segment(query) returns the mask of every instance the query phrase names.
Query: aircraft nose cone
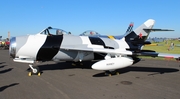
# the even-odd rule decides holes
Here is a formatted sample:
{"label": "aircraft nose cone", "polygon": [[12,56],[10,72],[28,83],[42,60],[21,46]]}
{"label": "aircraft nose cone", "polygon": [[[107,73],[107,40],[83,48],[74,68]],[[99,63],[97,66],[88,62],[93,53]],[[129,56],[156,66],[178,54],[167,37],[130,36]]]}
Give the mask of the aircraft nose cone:
{"label": "aircraft nose cone", "polygon": [[12,37],[10,40],[9,53],[10,57],[15,58],[16,54],[16,37]]}

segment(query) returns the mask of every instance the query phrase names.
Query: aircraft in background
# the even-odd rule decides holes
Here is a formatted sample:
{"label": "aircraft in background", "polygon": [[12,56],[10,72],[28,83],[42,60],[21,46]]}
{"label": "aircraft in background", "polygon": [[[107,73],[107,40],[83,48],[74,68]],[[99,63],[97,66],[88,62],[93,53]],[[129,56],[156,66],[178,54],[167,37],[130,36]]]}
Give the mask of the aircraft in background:
{"label": "aircraft in background", "polygon": [[111,39],[106,37],[90,36],[85,36],[69,35],[66,31],[59,29],[49,27],[45,29],[39,33],[34,35],[29,35],[16,37],[12,37],[10,41],[10,46],[9,51],[10,55],[13,59],[16,62],[29,63],[29,67],[31,68],[29,75],[35,74],[40,75],[40,71],[37,66],[32,66],[38,61],[68,61],[79,62],[97,60],[99,60],[92,65],[92,69],[106,71],[106,73],[110,75],[118,69],[124,68],[136,63],[142,60],[137,56],[141,56],[164,57],[171,57],[175,58],[179,60],[180,56],[179,54],[168,54],[158,53],[152,50],[142,50],[143,45],[146,44],[146,40],[148,36],[151,31],[173,31],[166,29],[153,29],[154,24],[156,20],[149,19],[133,31],[128,32],[124,34],[121,38],[115,39]]}
{"label": "aircraft in background", "polygon": [[125,34],[123,35],[114,36],[112,35],[102,35],[97,32],[92,30],[88,30],[84,32],[81,34],[79,35],[81,36],[85,36],[98,37],[108,38],[113,39],[120,39],[124,37],[124,35],[128,34],[128,33],[132,32],[133,26],[134,24],[131,22],[128,27]]}

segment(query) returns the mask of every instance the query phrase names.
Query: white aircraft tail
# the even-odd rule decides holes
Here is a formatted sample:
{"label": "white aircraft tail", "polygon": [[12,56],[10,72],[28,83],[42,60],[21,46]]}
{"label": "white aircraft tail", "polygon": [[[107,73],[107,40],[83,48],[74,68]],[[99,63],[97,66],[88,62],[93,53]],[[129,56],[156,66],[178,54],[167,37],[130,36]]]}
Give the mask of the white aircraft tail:
{"label": "white aircraft tail", "polygon": [[130,49],[137,50],[138,48],[138,51],[141,47],[142,46],[145,44],[149,44],[151,43],[146,41],[146,40],[148,37],[150,33],[150,32],[155,31],[173,31],[175,30],[163,29],[153,29],[154,23],[155,25],[155,20],[151,19],[148,20],[141,25],[133,31],[130,32],[125,34],[125,39],[128,44],[129,44],[130,48]]}
{"label": "white aircraft tail", "polygon": [[151,31],[151,30],[153,27],[155,23],[155,20],[151,19],[148,20],[141,25],[133,31],[129,33],[125,36],[126,41],[133,41],[144,42],[147,38],[149,34]]}

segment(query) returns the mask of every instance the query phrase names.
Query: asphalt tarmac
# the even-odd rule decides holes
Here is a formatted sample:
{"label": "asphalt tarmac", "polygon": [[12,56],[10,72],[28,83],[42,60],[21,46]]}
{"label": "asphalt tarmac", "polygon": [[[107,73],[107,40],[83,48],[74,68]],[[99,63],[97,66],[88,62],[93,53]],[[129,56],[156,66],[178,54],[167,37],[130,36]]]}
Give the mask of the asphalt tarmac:
{"label": "asphalt tarmac", "polygon": [[38,63],[37,65],[42,71],[42,76],[32,75],[30,78],[28,75],[28,71],[29,67],[28,64],[20,63],[13,62],[11,58],[9,58],[8,50],[0,50],[0,99],[180,99],[180,62],[173,61],[169,61],[150,59],[144,59],[140,62],[136,64],[126,68],[118,70],[120,73],[120,75],[114,75],[110,77],[104,75],[103,71],[92,70],[90,67],[92,63],[86,61],[83,66],[72,66],[71,63],[59,62],[48,62]]}

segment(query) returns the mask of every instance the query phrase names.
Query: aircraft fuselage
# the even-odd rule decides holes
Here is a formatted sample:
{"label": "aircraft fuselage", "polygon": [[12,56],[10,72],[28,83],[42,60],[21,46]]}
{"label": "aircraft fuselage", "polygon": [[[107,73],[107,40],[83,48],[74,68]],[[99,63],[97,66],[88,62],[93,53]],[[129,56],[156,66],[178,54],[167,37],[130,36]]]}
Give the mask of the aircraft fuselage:
{"label": "aircraft fuselage", "polygon": [[[52,35],[50,36],[46,35],[38,34],[36,35],[30,35],[18,37],[14,38],[14,43],[17,45],[14,47],[15,51],[14,55],[15,54],[14,58],[29,58],[34,60],[35,61],[43,61],[56,60],[75,61],[82,61],[93,60],[104,59],[104,56],[107,54],[103,54],[95,53],[91,51],[82,51],[84,47],[85,48],[96,48],[115,49],[124,49],[129,47],[127,43],[122,39],[123,40],[113,40],[108,38],[90,37],[86,36],[82,36],[68,35],[69,34],[63,35]],[[78,47],[82,48],[82,50],[81,51],[65,49],[60,49],[67,46],[70,47]]]}

